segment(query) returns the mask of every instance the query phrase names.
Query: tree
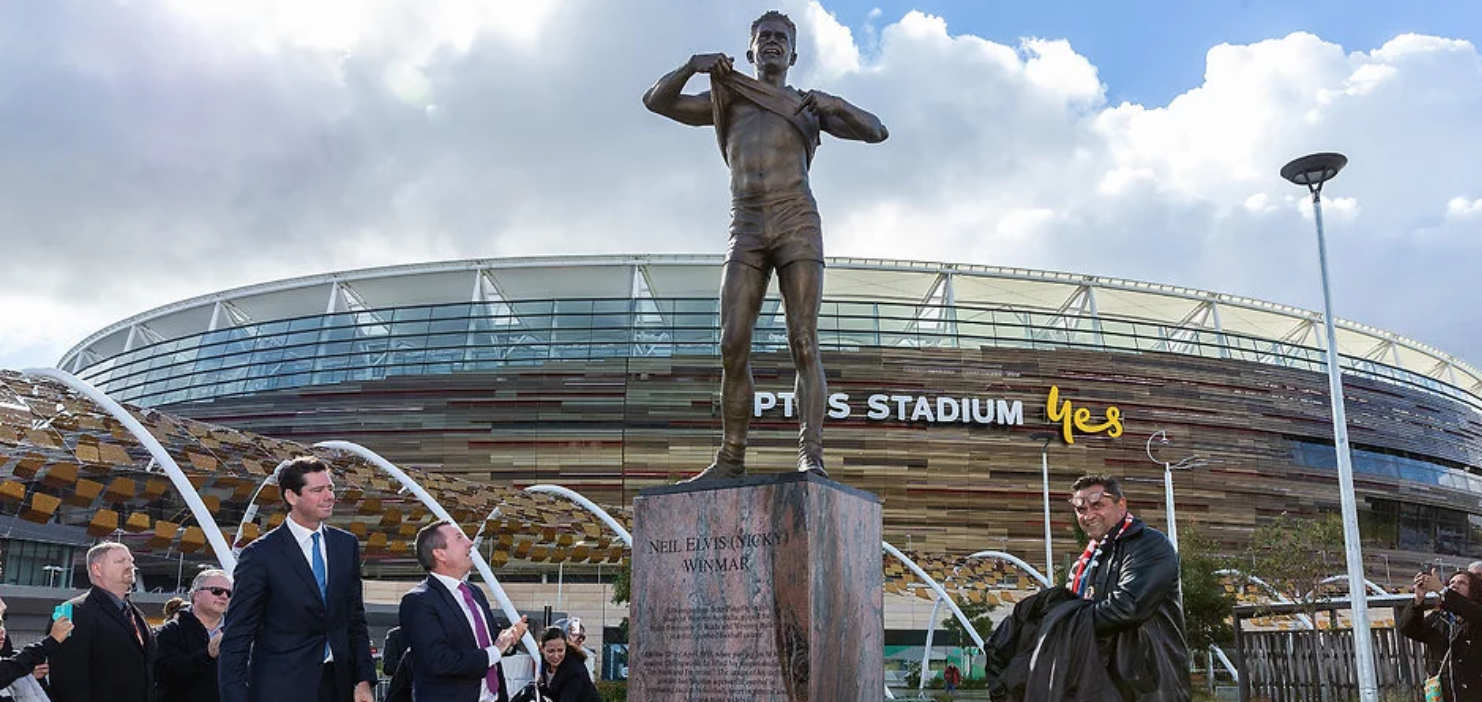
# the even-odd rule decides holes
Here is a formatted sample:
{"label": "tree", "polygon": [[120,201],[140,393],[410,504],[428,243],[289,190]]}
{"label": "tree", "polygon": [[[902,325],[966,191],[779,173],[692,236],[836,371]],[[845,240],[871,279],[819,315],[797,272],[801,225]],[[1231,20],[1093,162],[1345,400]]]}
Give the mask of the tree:
{"label": "tree", "polygon": [[[987,636],[985,632],[992,634],[992,623],[990,614],[997,606],[987,602],[973,602],[969,601],[958,605],[973,627],[982,638],[986,640]],[[940,628],[944,634],[948,636],[960,646],[976,645],[974,640],[966,631],[953,612],[944,607],[948,612],[940,624]]]}
{"label": "tree", "polygon": [[[623,560],[612,580],[611,586],[613,591],[611,602],[617,605],[625,605],[630,602],[631,594],[631,558]],[[629,618],[625,616],[618,624],[619,642],[624,643],[628,642],[629,626]]]}
{"label": "tree", "polygon": [[1236,597],[1225,590],[1223,579],[1215,572],[1228,567],[1228,559],[1220,554],[1218,543],[1204,535],[1197,524],[1183,527],[1179,540],[1180,572],[1187,641],[1191,651],[1203,650],[1212,645],[1225,645],[1234,637],[1231,620]]}
{"label": "tree", "polygon": [[[980,637],[986,640],[992,632],[992,622],[990,614],[997,606],[986,601],[978,602],[969,601],[958,605]],[[940,624],[943,634],[950,637],[959,647],[976,649],[976,643],[949,608],[946,617]],[[964,677],[971,677],[972,663],[970,658],[963,667]]]}
{"label": "tree", "polygon": [[1309,617],[1315,615],[1315,603],[1326,597],[1322,581],[1331,576],[1344,573],[1346,568],[1342,522],[1340,515],[1332,514],[1316,519],[1302,519],[1283,514],[1279,519],[1256,529],[1241,561],[1250,564],[1249,573],[1260,577],[1290,600],[1299,604]]}

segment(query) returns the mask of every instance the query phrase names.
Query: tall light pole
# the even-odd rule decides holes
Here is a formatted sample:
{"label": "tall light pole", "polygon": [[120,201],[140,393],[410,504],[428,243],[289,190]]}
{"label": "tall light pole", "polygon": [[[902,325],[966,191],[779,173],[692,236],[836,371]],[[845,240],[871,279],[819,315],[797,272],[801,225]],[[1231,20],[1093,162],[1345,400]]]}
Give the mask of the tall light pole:
{"label": "tall light pole", "polygon": [[1168,538],[1177,553],[1179,549],[1172,475],[1175,470],[1191,469],[1204,466],[1208,463],[1202,456],[1191,455],[1175,463],[1160,460],[1153,454],[1153,443],[1156,438],[1161,446],[1170,443],[1166,430],[1159,430],[1150,436],[1146,444],[1145,450],[1150,460],[1164,467],[1165,513],[1167,517]]}
{"label": "tall light pole", "polygon": [[1050,583],[1055,583],[1053,560],[1048,469],[1048,446],[1055,436],[1054,432],[1036,432],[1029,435],[1030,440],[1042,441],[1042,454],[1043,516],[1046,567],[1045,574]]}
{"label": "tall light pole", "polygon": [[1346,156],[1336,153],[1315,153],[1293,160],[1281,169],[1281,176],[1294,184],[1307,187],[1311,196],[1316,227],[1323,297],[1323,315],[1326,334],[1326,352],[1334,437],[1337,460],[1347,570],[1353,618],[1355,656],[1361,702],[1377,702],[1378,694],[1371,640],[1362,556],[1340,365],[1331,299],[1320,195],[1324,183],[1336,176],[1347,163]]}

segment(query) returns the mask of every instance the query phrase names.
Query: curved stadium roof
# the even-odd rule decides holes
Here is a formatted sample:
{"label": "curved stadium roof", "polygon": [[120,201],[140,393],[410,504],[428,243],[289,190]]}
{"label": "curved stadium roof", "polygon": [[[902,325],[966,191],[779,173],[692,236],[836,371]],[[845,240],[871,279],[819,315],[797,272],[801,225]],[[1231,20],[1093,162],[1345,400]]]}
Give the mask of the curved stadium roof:
{"label": "curved stadium roof", "polygon": [[[289,387],[406,374],[492,370],[503,364],[634,355],[715,354],[720,255],[610,255],[481,259],[363,269],[270,282],[197,297],[144,312],[99,330],[65,354],[59,364],[122,400],[154,405]],[[830,258],[819,329],[825,350],[872,346],[1077,348],[1186,354],[1323,370],[1321,316],[1318,312],[1231,295],[1144,282],[1024,269],[895,260]],[[1451,355],[1397,334],[1340,319],[1336,328],[1345,371],[1419,389],[1482,409],[1482,372]],[[781,349],[783,322],[774,282],[755,344]]]}

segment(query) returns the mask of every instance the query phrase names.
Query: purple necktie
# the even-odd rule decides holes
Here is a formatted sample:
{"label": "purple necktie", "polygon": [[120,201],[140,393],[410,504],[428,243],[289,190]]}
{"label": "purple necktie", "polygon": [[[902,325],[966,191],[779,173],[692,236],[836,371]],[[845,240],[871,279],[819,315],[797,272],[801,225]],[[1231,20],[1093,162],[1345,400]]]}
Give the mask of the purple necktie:
{"label": "purple necktie", "polygon": [[[481,613],[481,608],[473,597],[471,589],[466,583],[460,583],[458,588],[474,620],[476,639],[479,646],[486,649],[492,644],[487,627]],[[489,691],[497,696],[499,692],[499,677],[496,668],[491,667],[486,671],[485,680]]]}

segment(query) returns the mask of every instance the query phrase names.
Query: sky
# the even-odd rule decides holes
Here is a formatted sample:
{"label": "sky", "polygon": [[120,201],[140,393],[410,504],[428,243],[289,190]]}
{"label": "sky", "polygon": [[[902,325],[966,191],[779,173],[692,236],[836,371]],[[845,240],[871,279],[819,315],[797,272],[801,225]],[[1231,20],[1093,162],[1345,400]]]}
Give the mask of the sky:
{"label": "sky", "polygon": [[464,0],[260,0],[250,3],[202,3],[195,0],[32,0],[7,4],[0,43],[0,368],[48,367],[91,331],[144,310],[195,295],[293,276],[378,265],[515,255],[723,252],[728,215],[727,175],[710,129],[686,127],[645,111],[639,97],[652,82],[696,53],[720,51],[743,60],[750,20],[775,6],[798,22],[800,58],[788,82],[838,95],[880,116],[892,136],[877,146],[825,138],[812,169],[829,255],[931,260],[1054,270],[1172,284],[1317,309],[1322,306],[1312,212],[1305,193],[1276,175],[1284,162],[1311,151],[1344,151],[1351,165],[1323,191],[1335,314],[1400,334],[1482,366],[1482,320],[1471,283],[1482,252],[1482,2],[1264,1],[1028,2],[565,0],[517,3]]}

